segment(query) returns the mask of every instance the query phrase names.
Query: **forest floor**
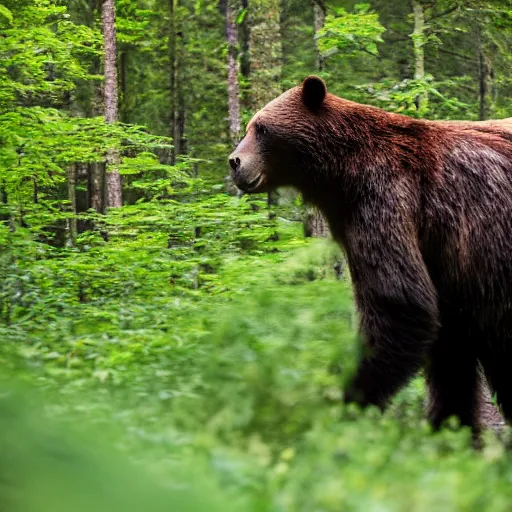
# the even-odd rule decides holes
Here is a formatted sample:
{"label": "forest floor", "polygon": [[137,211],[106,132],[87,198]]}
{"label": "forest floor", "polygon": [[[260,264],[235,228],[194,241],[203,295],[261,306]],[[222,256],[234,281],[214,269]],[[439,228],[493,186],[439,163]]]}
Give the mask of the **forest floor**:
{"label": "forest floor", "polygon": [[[151,202],[123,208],[101,221],[109,236],[107,243],[98,232],[82,234],[74,248],[55,249],[33,241],[22,231],[0,233],[13,251],[2,259],[4,319],[0,324],[0,363],[28,387],[27,408],[44,409],[37,414],[74,431],[71,453],[57,435],[38,444],[40,416],[0,415],[1,442],[15,463],[0,470],[23,481],[35,505],[18,510],[45,510],[35,498],[51,503],[73,501],[77,510],[118,510],[215,510],[260,511],[426,511],[510,511],[512,496],[512,459],[503,442],[489,434],[482,452],[472,450],[469,432],[450,427],[437,434],[431,433],[423,415],[423,380],[418,378],[398,395],[385,415],[371,409],[363,412],[339,405],[340,391],[357,358],[356,321],[348,275],[337,280],[331,266],[337,251],[328,241],[303,239],[300,223],[282,219],[270,220],[263,203],[257,199],[238,199],[218,194],[190,202]],[[88,440],[111,450],[116,461],[128,458],[152,480],[121,478],[128,466],[105,464],[105,450],[95,460],[77,455],[63,463],[61,455],[83,451]],[[14,430],[20,435],[10,445],[5,434]],[[0,409],[13,406],[1,398]],[[27,484],[28,466],[34,482]],[[162,496],[152,489],[163,485]],[[175,497],[185,491],[183,503]]]}

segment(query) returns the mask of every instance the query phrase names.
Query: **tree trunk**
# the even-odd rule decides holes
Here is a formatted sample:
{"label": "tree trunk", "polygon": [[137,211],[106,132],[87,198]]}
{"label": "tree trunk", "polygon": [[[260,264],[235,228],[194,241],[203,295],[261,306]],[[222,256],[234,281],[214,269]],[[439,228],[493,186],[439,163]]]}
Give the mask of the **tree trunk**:
{"label": "tree trunk", "polygon": [[[414,30],[412,35],[415,63],[415,69],[414,76],[415,80],[423,80],[425,77],[425,60],[424,55],[425,33],[425,19],[423,6],[419,0],[413,0],[412,3],[414,19]],[[419,114],[422,115],[428,108],[428,95],[426,93],[416,96],[416,107]]]}
{"label": "tree trunk", "polygon": [[168,4],[169,6],[169,56],[170,64],[169,68],[170,88],[170,109],[169,130],[169,134],[172,139],[174,147],[171,152],[171,159],[170,164],[174,165],[176,161],[176,132],[176,121],[177,117],[176,112],[176,81],[176,41],[175,18],[175,0],[169,0]]}
{"label": "tree trunk", "polygon": [[176,71],[176,85],[177,107],[177,133],[176,135],[178,143],[176,154],[176,156],[185,155],[187,152],[187,142],[185,136],[185,130],[186,114],[184,88],[182,82],[182,76],[184,65],[185,44],[184,35],[181,31],[178,31],[177,36],[177,48]]}
{"label": "tree trunk", "polygon": [[238,4],[237,0],[228,0],[226,8],[226,35],[228,46],[228,98],[229,126],[230,136],[234,145],[238,143],[240,136],[241,127],[240,112],[240,89],[238,79],[239,68],[238,53],[238,30],[236,22]]}
{"label": "tree trunk", "polygon": [[8,194],[4,183],[3,183],[1,184],[0,185],[0,203],[4,204],[2,205],[7,205],[8,203]]}
{"label": "tree trunk", "polygon": [[119,64],[119,70],[120,78],[119,76],[120,94],[119,102],[120,106],[119,109],[121,122],[125,123],[129,122],[127,118],[127,104],[126,100],[127,96],[127,80],[126,78],[128,62],[128,50],[126,49],[120,51]]}
{"label": "tree trunk", "polygon": [[[305,208],[303,225],[305,237],[328,237],[330,234],[327,222],[320,211],[312,205],[306,205]],[[325,22],[326,8],[322,0],[313,0],[314,28],[315,36],[323,27]],[[322,72],[324,63],[317,44],[316,43],[317,55],[317,69]]]}
{"label": "tree trunk", "polygon": [[[88,206],[101,214],[105,213],[105,189],[106,185],[105,172],[105,164],[97,162],[88,163]],[[100,86],[95,83],[93,93],[92,111],[91,114],[94,118],[104,111],[104,106],[102,90]],[[99,73],[99,60],[95,59],[93,73]]]}
{"label": "tree trunk", "polygon": [[89,207],[100,213],[104,213],[104,165],[96,162],[88,164],[88,185]]}
{"label": "tree trunk", "polygon": [[[94,209],[97,212],[103,214],[105,209],[104,204],[105,190],[104,192],[105,182],[105,165],[94,162],[87,164],[88,172],[88,208]],[[104,113],[103,89],[101,85],[97,80],[92,83],[91,100],[87,113],[87,117],[98,117]],[[91,66],[91,75],[100,75],[101,69],[100,57],[94,55]],[[91,20],[96,19],[94,6],[91,10]],[[93,21],[90,28],[96,28]]]}
{"label": "tree trunk", "polygon": [[[111,124],[118,121],[118,93],[117,76],[116,53],[116,23],[115,0],[104,0],[102,7],[103,35],[104,39],[104,99],[105,119],[107,123]],[[106,161],[107,176],[106,178],[107,192],[107,207],[118,207],[122,206],[122,190],[121,177],[118,170],[119,160],[119,152],[117,148],[111,148],[107,150]]]}
{"label": "tree trunk", "polygon": [[70,203],[69,210],[71,215],[67,220],[67,240],[66,245],[70,247],[74,246],[77,235],[76,203],[76,188],[77,172],[76,165],[68,165],[67,175],[68,191],[68,199]]}
{"label": "tree trunk", "polygon": [[318,210],[318,209],[312,206],[305,206],[305,216],[303,224],[304,232],[304,237],[328,237],[330,233],[329,232],[328,226],[322,214]]}
{"label": "tree trunk", "polygon": [[[249,0],[250,22],[249,48],[250,52],[251,88],[251,106],[253,111],[257,111],[281,93],[279,82],[281,77],[282,59],[282,48],[280,28],[280,0]],[[278,192],[270,192],[267,197],[268,205],[274,205],[278,203]]]}
{"label": "tree trunk", "polygon": [[[325,23],[326,7],[322,0],[313,0],[314,27],[314,31],[315,35],[322,29]],[[316,43],[317,67],[318,71],[322,71],[324,67],[324,60],[321,55],[320,51]]]}
{"label": "tree trunk", "polygon": [[[244,78],[246,83],[248,83],[250,75],[250,37],[249,16],[245,15],[242,20],[239,27],[240,47],[240,73]],[[241,105],[246,109],[250,108],[249,94],[246,88],[241,91]],[[242,9],[247,13],[249,9],[249,0],[241,0]]]}
{"label": "tree trunk", "polygon": [[479,120],[487,120],[492,117],[493,105],[492,95],[493,81],[493,70],[491,60],[486,51],[484,39],[480,26],[477,30],[478,56],[479,91]]}
{"label": "tree trunk", "polygon": [[168,0],[169,12],[169,48],[170,70],[170,110],[169,129],[170,135],[173,141],[173,149],[171,153],[171,165],[175,164],[178,156],[185,153],[185,140],[184,136],[185,118],[185,112],[184,95],[180,81],[180,73],[182,65],[183,49],[183,35],[181,31],[177,30],[178,24],[176,20],[178,3],[178,0]]}
{"label": "tree trunk", "polygon": [[282,64],[282,49],[280,29],[280,0],[249,0],[250,16],[250,58],[251,80],[251,96],[253,110],[258,110],[281,93],[280,82]]}
{"label": "tree trunk", "polygon": [[0,221],[7,221],[10,217],[10,215],[8,205],[8,194],[4,183],[0,183]]}

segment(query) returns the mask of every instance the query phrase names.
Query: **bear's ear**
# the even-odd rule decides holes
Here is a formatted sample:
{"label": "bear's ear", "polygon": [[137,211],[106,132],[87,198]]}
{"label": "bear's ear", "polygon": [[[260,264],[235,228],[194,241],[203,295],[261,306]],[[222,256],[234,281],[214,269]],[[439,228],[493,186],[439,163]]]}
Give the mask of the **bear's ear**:
{"label": "bear's ear", "polygon": [[325,98],[327,91],[326,85],[322,79],[316,76],[309,76],[303,81],[302,88],[302,98],[306,106],[311,110],[317,110],[321,105]]}

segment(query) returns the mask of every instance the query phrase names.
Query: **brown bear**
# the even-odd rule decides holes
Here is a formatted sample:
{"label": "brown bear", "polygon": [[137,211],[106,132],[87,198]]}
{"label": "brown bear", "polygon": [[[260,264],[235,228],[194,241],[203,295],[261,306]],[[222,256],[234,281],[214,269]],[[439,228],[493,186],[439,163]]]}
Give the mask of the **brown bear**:
{"label": "brown bear", "polygon": [[355,376],[343,395],[347,401],[384,407],[392,396],[424,367],[430,397],[429,418],[436,429],[450,416],[457,416],[462,424],[478,429],[485,379],[494,392],[507,420],[512,420],[512,208],[512,120],[481,122],[440,122],[414,119],[329,95],[324,82],[314,75],[269,103],[250,120],[246,134],[229,158],[234,183],[246,193],[265,192],[280,186],[293,186],[324,213],[332,234],[346,254],[353,285],[365,350]]}

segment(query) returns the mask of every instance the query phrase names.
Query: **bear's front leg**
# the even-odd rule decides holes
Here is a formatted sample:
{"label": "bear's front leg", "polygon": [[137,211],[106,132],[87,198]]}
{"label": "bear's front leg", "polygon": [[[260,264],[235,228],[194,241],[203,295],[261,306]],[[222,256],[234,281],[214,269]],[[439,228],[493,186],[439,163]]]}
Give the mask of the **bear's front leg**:
{"label": "bear's front leg", "polygon": [[434,311],[425,306],[403,298],[382,297],[373,297],[369,310],[361,311],[361,329],[364,354],[360,362],[355,376],[344,393],[344,402],[354,402],[362,406],[375,405],[383,409],[391,397],[411,379],[423,367],[429,347],[436,339],[437,323]]}
{"label": "bear's front leg", "polygon": [[425,363],[431,347],[437,337],[439,326],[439,317],[437,295],[420,252],[413,223],[403,219],[401,211],[385,210],[388,219],[371,204],[361,215],[354,218],[354,227],[348,231],[346,248],[360,319],[360,327],[363,349],[363,355],[355,376],[346,390],[345,401],[358,403],[362,406],[375,405],[383,408],[391,397],[415,375]]}

